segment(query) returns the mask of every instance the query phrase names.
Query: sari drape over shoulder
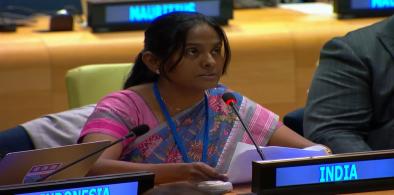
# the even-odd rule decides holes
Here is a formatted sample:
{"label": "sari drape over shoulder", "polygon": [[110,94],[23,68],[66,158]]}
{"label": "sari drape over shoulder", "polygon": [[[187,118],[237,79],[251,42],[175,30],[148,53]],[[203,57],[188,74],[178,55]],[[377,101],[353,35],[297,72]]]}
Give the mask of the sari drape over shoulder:
{"label": "sari drape over shoulder", "polygon": [[[101,133],[109,135],[115,138],[120,138],[128,133],[129,129],[144,124],[148,125],[150,129],[147,133],[134,140],[130,139],[123,142],[123,149],[120,160],[142,163],[176,163],[183,162],[182,157],[173,138],[170,128],[166,122],[159,123],[156,117],[141,96],[130,90],[124,90],[110,94],[102,99],[97,105],[81,132],[80,139],[90,133]],[[237,142],[252,143],[232,109],[222,101],[222,95],[230,90],[220,84],[219,86],[206,91],[208,99],[209,117],[209,139],[207,159],[206,163],[222,172],[226,172],[235,149]],[[279,120],[277,115],[238,93],[233,92],[237,100],[236,106],[241,116],[250,129],[253,136],[259,145],[266,145],[274,131],[283,125]],[[178,134],[180,135],[188,151],[189,158],[193,161],[201,161],[203,135],[205,119],[205,110],[204,101],[202,101],[172,117],[176,124]]]}

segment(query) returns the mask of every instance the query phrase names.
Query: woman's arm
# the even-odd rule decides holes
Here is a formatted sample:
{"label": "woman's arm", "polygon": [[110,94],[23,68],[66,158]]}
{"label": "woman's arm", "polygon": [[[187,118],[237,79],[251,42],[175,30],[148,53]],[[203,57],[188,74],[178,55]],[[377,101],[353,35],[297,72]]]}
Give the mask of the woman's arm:
{"label": "woman's arm", "polygon": [[[153,172],[155,175],[155,183],[157,184],[180,181],[193,181],[216,180],[227,180],[226,176],[220,174],[215,171],[215,169],[204,163],[199,162],[195,163],[171,163],[159,164],[139,163],[135,163],[123,161],[118,160],[121,154],[122,150],[122,145],[119,143],[105,150],[89,172],[88,175],[98,175],[120,173],[130,172],[145,171]],[[117,140],[113,137],[108,135],[97,133],[93,133],[84,137],[83,142],[89,142],[101,140],[107,140],[113,141]]]}
{"label": "woman's arm", "polygon": [[287,127],[288,126],[283,125],[274,132],[271,138],[268,143],[268,145],[273,145],[289,147],[298,148],[303,148],[311,146],[316,144],[301,136],[292,130]]}

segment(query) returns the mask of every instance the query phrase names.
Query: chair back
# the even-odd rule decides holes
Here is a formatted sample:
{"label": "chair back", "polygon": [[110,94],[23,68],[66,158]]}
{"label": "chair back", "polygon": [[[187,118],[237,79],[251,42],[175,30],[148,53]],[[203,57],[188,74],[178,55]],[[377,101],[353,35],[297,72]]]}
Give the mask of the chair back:
{"label": "chair back", "polygon": [[96,103],[104,96],[111,92],[113,92],[122,89],[123,84],[127,78],[128,74],[131,69],[133,64],[129,63],[118,63],[116,64],[98,64],[86,65],[75,68],[68,71],[66,75],[66,84],[68,96],[69,107],[72,108],[80,107],[86,105]]}
{"label": "chair back", "polygon": [[284,125],[285,125],[296,132],[300,135],[302,136],[304,135],[303,130],[303,122],[304,112],[304,108],[299,108],[295,110],[288,113],[283,117],[283,121]]}

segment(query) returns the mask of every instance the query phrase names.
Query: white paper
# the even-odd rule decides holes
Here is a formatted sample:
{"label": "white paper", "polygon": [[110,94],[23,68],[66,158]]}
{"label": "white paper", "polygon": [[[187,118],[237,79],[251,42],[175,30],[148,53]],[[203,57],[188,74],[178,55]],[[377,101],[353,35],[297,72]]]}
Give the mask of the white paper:
{"label": "white paper", "polygon": [[[227,173],[230,182],[234,184],[239,183],[243,183],[250,182],[252,178],[252,161],[262,161],[254,145],[239,142],[236,147],[233,157],[230,163],[228,172]],[[306,148],[302,149],[285,147],[273,146],[266,147],[260,147],[261,151],[263,154],[265,160],[273,160],[295,158],[307,157],[320,156],[325,156],[326,154],[324,150],[317,150],[314,148]]]}
{"label": "white paper", "polygon": [[334,15],[333,6],[332,4],[326,3],[287,3],[285,4],[281,4],[278,6],[282,9],[288,9],[299,12],[311,15],[321,15],[332,16]]}

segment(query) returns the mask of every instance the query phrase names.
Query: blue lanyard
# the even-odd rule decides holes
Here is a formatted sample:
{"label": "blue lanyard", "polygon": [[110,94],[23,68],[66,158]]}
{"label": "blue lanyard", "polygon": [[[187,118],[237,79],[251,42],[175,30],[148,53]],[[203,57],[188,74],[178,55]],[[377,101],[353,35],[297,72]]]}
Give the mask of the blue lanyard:
{"label": "blue lanyard", "polygon": [[[155,97],[159,104],[162,112],[163,113],[172,132],[173,138],[178,148],[182,155],[183,161],[189,163],[193,162],[189,158],[187,150],[180,136],[177,132],[176,129],[176,125],[169,113],[167,108],[164,102],[161,97],[157,84],[157,82],[156,81],[153,85],[153,89]],[[209,131],[209,114],[208,99],[206,94],[204,95],[205,111],[205,126],[203,140],[202,162],[206,162],[207,160],[208,143],[209,141],[208,137]]]}

